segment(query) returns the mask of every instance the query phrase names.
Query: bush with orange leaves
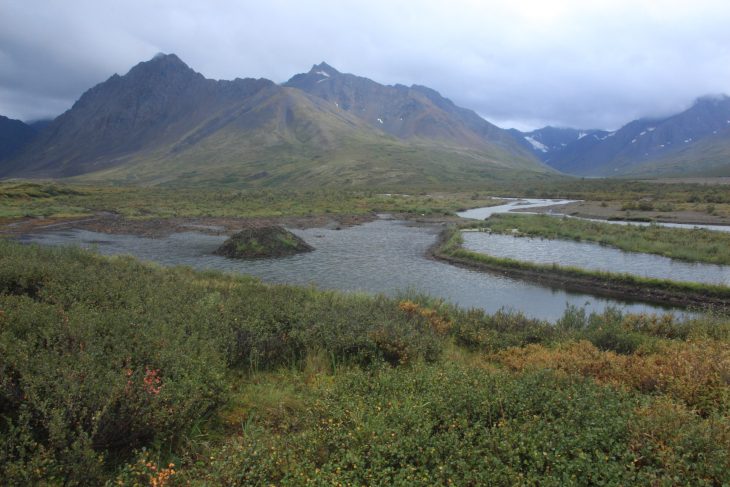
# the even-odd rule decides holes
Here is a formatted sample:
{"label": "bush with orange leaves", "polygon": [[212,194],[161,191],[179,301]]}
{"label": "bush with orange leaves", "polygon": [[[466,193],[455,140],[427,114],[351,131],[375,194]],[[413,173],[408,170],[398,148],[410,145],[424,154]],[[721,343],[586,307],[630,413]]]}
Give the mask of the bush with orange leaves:
{"label": "bush with orange leaves", "polygon": [[128,464],[120,471],[115,480],[116,485],[132,486],[139,487],[164,487],[169,485],[176,472],[174,463],[169,463],[165,466],[159,465],[157,462],[150,459],[150,453],[147,449],[142,449],[139,454],[136,462]]}
{"label": "bush with orange leaves", "polygon": [[410,300],[404,300],[399,302],[399,309],[411,317],[420,317],[425,319],[433,331],[442,336],[446,335],[451,330],[452,324],[451,320],[447,317],[441,316],[438,311],[431,308],[424,307]]}
{"label": "bush with orange leaves", "polygon": [[571,342],[552,348],[534,344],[519,348],[511,348],[493,355],[496,361],[515,371],[542,369],[552,369],[571,375],[593,378],[599,382],[632,388],[644,393],[661,393],[680,401],[704,416],[730,406],[730,344],[711,340],[698,340],[683,342],[662,343],[655,352],[648,354],[639,352],[624,356],[611,351],[601,351],[588,341]]}

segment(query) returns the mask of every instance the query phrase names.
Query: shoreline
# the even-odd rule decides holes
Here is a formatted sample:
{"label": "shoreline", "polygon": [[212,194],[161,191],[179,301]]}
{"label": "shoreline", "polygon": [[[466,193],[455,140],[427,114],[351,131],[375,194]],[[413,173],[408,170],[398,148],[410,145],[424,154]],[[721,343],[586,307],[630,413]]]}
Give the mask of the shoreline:
{"label": "shoreline", "polygon": [[458,228],[452,227],[441,232],[436,241],[427,251],[428,257],[455,265],[480,271],[496,273],[569,291],[585,293],[605,297],[685,308],[715,306],[730,308],[730,287],[705,285],[657,279],[649,279],[627,274],[617,274],[551,265],[544,265],[521,261],[500,258],[465,250],[461,246]]}
{"label": "shoreline", "polygon": [[[337,228],[363,224],[380,218],[377,213],[326,213],[290,216],[285,215],[271,216],[194,216],[190,217],[166,216],[150,218],[127,218],[114,211],[99,211],[95,213],[71,217],[56,216],[52,217],[28,217],[0,219],[0,237],[17,237],[25,234],[38,233],[60,228],[80,229],[112,234],[125,234],[155,238],[186,231],[196,231],[213,235],[230,235],[241,229],[275,224],[297,229],[316,228]],[[625,211],[594,201],[581,200],[573,202],[531,208],[515,208],[509,213],[562,214],[572,217],[605,221],[628,221],[674,223],[693,225],[717,225],[730,227],[730,218],[692,211],[658,212]],[[427,215],[397,211],[387,213],[393,218],[417,225],[449,225],[469,221],[456,215]],[[513,198],[494,197],[495,201]]]}

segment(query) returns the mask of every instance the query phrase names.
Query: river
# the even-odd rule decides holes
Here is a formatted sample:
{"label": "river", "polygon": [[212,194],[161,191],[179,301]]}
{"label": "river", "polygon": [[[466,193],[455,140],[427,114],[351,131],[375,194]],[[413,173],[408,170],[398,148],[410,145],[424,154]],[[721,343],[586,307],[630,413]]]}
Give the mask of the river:
{"label": "river", "polygon": [[283,258],[242,261],[211,255],[225,238],[194,232],[177,233],[164,238],[148,238],[131,235],[113,235],[80,230],[53,231],[23,236],[22,241],[53,245],[77,245],[94,249],[105,255],[129,254],[144,260],[167,265],[185,265],[200,269],[210,269],[254,275],[270,283],[312,284],[320,288],[394,295],[407,291],[429,294],[466,308],[480,308],[492,313],[501,309],[520,311],[534,318],[554,320],[561,316],[567,305],[585,306],[588,311],[600,311],[609,306],[617,306],[631,312],[665,312],[668,308],[638,303],[631,303],[549,288],[500,275],[471,270],[426,258],[426,251],[443,227],[439,225],[417,226],[389,219],[380,220],[340,230],[318,228],[292,231],[316,248],[314,252]]}

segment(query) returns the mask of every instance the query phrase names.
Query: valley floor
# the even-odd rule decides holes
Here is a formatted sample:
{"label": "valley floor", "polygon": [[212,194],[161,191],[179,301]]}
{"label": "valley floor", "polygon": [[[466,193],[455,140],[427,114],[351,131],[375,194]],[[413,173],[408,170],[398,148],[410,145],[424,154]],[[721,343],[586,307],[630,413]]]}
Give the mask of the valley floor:
{"label": "valley floor", "polygon": [[[268,285],[250,277],[142,264],[129,256],[108,258],[75,248],[47,248],[0,239],[0,479],[15,485],[375,485],[525,485],[668,484],[723,485],[730,467],[730,319],[719,311],[685,317],[633,315],[611,308],[595,315],[571,306],[554,322],[530,319],[518,313],[463,310],[425,296],[407,294],[395,298],[321,291],[308,287]],[[456,222],[456,210],[493,204],[495,194],[585,199],[592,194],[600,208],[634,204],[657,187],[652,184],[574,182],[566,186],[451,192],[256,192],[73,187],[51,183],[0,183],[2,229],[9,238],[31,231],[82,227],[101,231],[156,236],[187,230],[226,233],[245,225],[275,222],[298,227],[355,225],[385,211],[418,221]],[[711,205],[718,218],[727,216],[730,201],[710,187],[662,186],[662,205]]]}

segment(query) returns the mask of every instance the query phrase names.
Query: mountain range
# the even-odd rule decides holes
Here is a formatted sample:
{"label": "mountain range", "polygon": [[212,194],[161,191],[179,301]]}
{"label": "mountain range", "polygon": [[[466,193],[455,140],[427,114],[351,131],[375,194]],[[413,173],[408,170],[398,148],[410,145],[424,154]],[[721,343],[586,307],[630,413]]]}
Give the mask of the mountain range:
{"label": "mountain range", "polygon": [[511,177],[523,173],[538,175],[555,172],[538,160],[511,135],[426,87],[386,86],[365,78],[341,73],[324,62],[280,85],[265,79],[210,80],[193,70],[172,53],[140,63],[123,76],[115,75],[84,93],[72,108],[51,122],[17,154],[0,162],[0,176],[58,178],[150,184],[177,183],[226,183],[247,186],[300,185],[368,185],[454,183]]}
{"label": "mountain range", "polygon": [[613,176],[636,177],[730,176],[730,97],[722,95],[698,98],[690,108],[677,114],[662,118],[635,120],[612,132],[597,130],[582,130],[548,127],[530,132],[511,131],[518,138],[522,138],[522,146],[529,148],[545,163],[562,172],[575,175],[609,177]]}
{"label": "mountain range", "polygon": [[29,124],[0,116],[0,177],[65,178],[87,181],[150,184],[230,184],[238,186],[309,186],[330,185],[369,186],[478,183],[489,180],[564,174],[595,177],[639,177],[730,176],[730,97],[705,96],[681,113],[662,118],[635,120],[615,131],[546,127],[533,131],[503,130],[425,86],[383,85],[365,77],[343,73],[323,62],[281,84],[265,79],[210,80],[193,70],[174,54],[161,54],[138,64],[122,76],[116,74],[85,92],[71,108],[54,120]]}

